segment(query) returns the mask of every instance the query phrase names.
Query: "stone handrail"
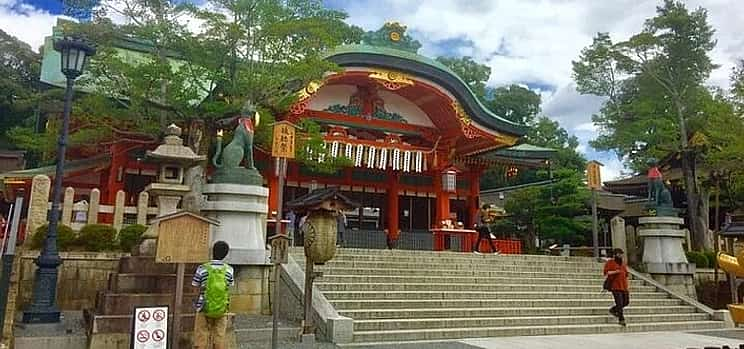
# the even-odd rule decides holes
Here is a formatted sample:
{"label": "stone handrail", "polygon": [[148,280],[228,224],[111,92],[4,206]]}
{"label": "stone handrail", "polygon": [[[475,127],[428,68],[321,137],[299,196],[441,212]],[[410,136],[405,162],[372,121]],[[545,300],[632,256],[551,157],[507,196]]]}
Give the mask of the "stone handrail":
{"label": "stone handrail", "polygon": [[[311,317],[321,337],[333,343],[350,343],[353,339],[353,319],[339,315],[333,306],[315,285],[313,288],[312,311]],[[291,295],[302,304],[304,301],[305,279],[304,271],[290,254],[287,264],[281,264],[281,271],[280,276],[282,287],[287,287]]]}
{"label": "stone handrail", "polygon": [[676,293],[664,285],[658,282],[652,278],[632,268],[628,267],[628,270],[631,275],[660,290],[671,295],[673,297],[678,299],[704,313],[708,314],[712,319],[722,321],[730,321],[730,316],[727,310],[715,310],[687,296]]}

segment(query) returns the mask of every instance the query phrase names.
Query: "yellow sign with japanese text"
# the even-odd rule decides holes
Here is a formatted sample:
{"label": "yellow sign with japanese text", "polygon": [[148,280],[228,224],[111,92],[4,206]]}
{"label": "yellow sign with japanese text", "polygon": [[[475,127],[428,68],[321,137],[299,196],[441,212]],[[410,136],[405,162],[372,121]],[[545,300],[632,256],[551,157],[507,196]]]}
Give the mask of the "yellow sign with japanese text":
{"label": "yellow sign with japanese text", "polygon": [[284,158],[288,158],[292,159],[295,158],[295,127],[291,124],[287,122],[279,122],[274,125],[273,132],[272,155],[273,157]]}
{"label": "yellow sign with japanese text", "polygon": [[602,185],[601,180],[600,170],[601,164],[596,161],[591,161],[587,163],[586,173],[587,179],[587,184],[590,189],[596,190],[600,189]]}

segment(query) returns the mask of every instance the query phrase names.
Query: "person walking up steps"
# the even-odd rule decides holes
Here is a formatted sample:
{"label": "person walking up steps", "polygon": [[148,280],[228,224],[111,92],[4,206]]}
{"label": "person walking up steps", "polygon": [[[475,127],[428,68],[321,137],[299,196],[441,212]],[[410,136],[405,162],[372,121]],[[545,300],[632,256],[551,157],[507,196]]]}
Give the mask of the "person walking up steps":
{"label": "person walking up steps", "polygon": [[607,277],[606,288],[612,293],[615,304],[609,311],[613,316],[617,317],[621,326],[626,326],[624,314],[624,308],[629,305],[629,288],[628,277],[627,262],[624,258],[624,251],[621,249],[614,249],[614,258],[607,261],[604,267],[603,274]]}
{"label": "person walking up steps", "polygon": [[[229,245],[223,241],[219,241],[213,244],[212,253],[212,260],[199,266],[194,275],[191,286],[199,287],[200,293],[195,303],[196,315],[194,329],[194,349],[205,349],[209,348],[220,349],[226,349],[225,341],[227,325],[227,316],[229,309],[229,287],[234,285],[234,273],[233,268],[223,261],[229,251]],[[208,346],[211,338],[212,346]]]}
{"label": "person walking up steps", "polygon": [[475,228],[478,233],[478,239],[474,245],[472,252],[476,254],[480,254],[479,249],[480,242],[484,239],[488,239],[491,246],[494,254],[499,254],[499,251],[491,235],[491,232],[488,224],[491,220],[488,213],[489,205],[484,204],[480,210]]}

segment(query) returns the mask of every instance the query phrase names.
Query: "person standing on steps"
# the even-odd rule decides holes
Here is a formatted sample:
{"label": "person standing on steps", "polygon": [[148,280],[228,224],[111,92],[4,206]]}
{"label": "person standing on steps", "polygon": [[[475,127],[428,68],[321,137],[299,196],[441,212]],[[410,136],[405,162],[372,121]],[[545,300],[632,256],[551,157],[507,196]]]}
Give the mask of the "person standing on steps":
{"label": "person standing on steps", "polygon": [[624,257],[624,251],[621,249],[615,249],[613,258],[608,260],[605,264],[603,274],[607,277],[608,287],[613,296],[615,304],[609,311],[613,316],[617,317],[621,326],[626,326],[624,314],[624,308],[629,305],[629,285],[628,278],[627,261]]}
{"label": "person standing on steps", "polygon": [[499,254],[499,251],[491,234],[490,229],[488,225],[491,221],[488,210],[491,207],[487,204],[484,204],[481,209],[477,218],[475,228],[478,233],[478,239],[474,245],[472,252],[476,254],[480,254],[479,249],[480,242],[484,239],[488,239],[491,246],[494,254]]}
{"label": "person standing on steps", "polygon": [[[199,266],[194,275],[191,285],[199,288],[200,292],[195,304],[196,314],[194,328],[194,349],[205,349],[209,348],[220,349],[226,349],[226,333],[228,322],[227,316],[229,309],[229,287],[234,285],[234,271],[232,267],[223,261],[229,251],[229,245],[223,241],[216,241],[212,249],[212,260]],[[213,345],[209,346],[210,340]]]}

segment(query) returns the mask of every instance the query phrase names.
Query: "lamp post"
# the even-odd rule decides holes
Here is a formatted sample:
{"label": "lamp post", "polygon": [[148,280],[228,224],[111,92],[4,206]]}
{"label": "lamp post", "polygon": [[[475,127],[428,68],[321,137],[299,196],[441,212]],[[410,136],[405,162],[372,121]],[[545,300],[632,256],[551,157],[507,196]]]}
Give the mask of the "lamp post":
{"label": "lamp post", "polygon": [[32,304],[23,312],[23,323],[54,323],[59,322],[60,312],[56,304],[57,269],[61,262],[57,247],[57,231],[60,212],[60,204],[64,174],[64,168],[65,154],[73,93],[73,86],[75,79],[81,75],[89,57],[95,55],[95,48],[81,38],[65,37],[54,42],[54,49],[61,53],[61,71],[66,77],[66,86],[62,125],[59,132],[56,165],[51,210],[49,214],[49,222],[47,234],[40,256],[35,261],[38,267],[35,275]]}

